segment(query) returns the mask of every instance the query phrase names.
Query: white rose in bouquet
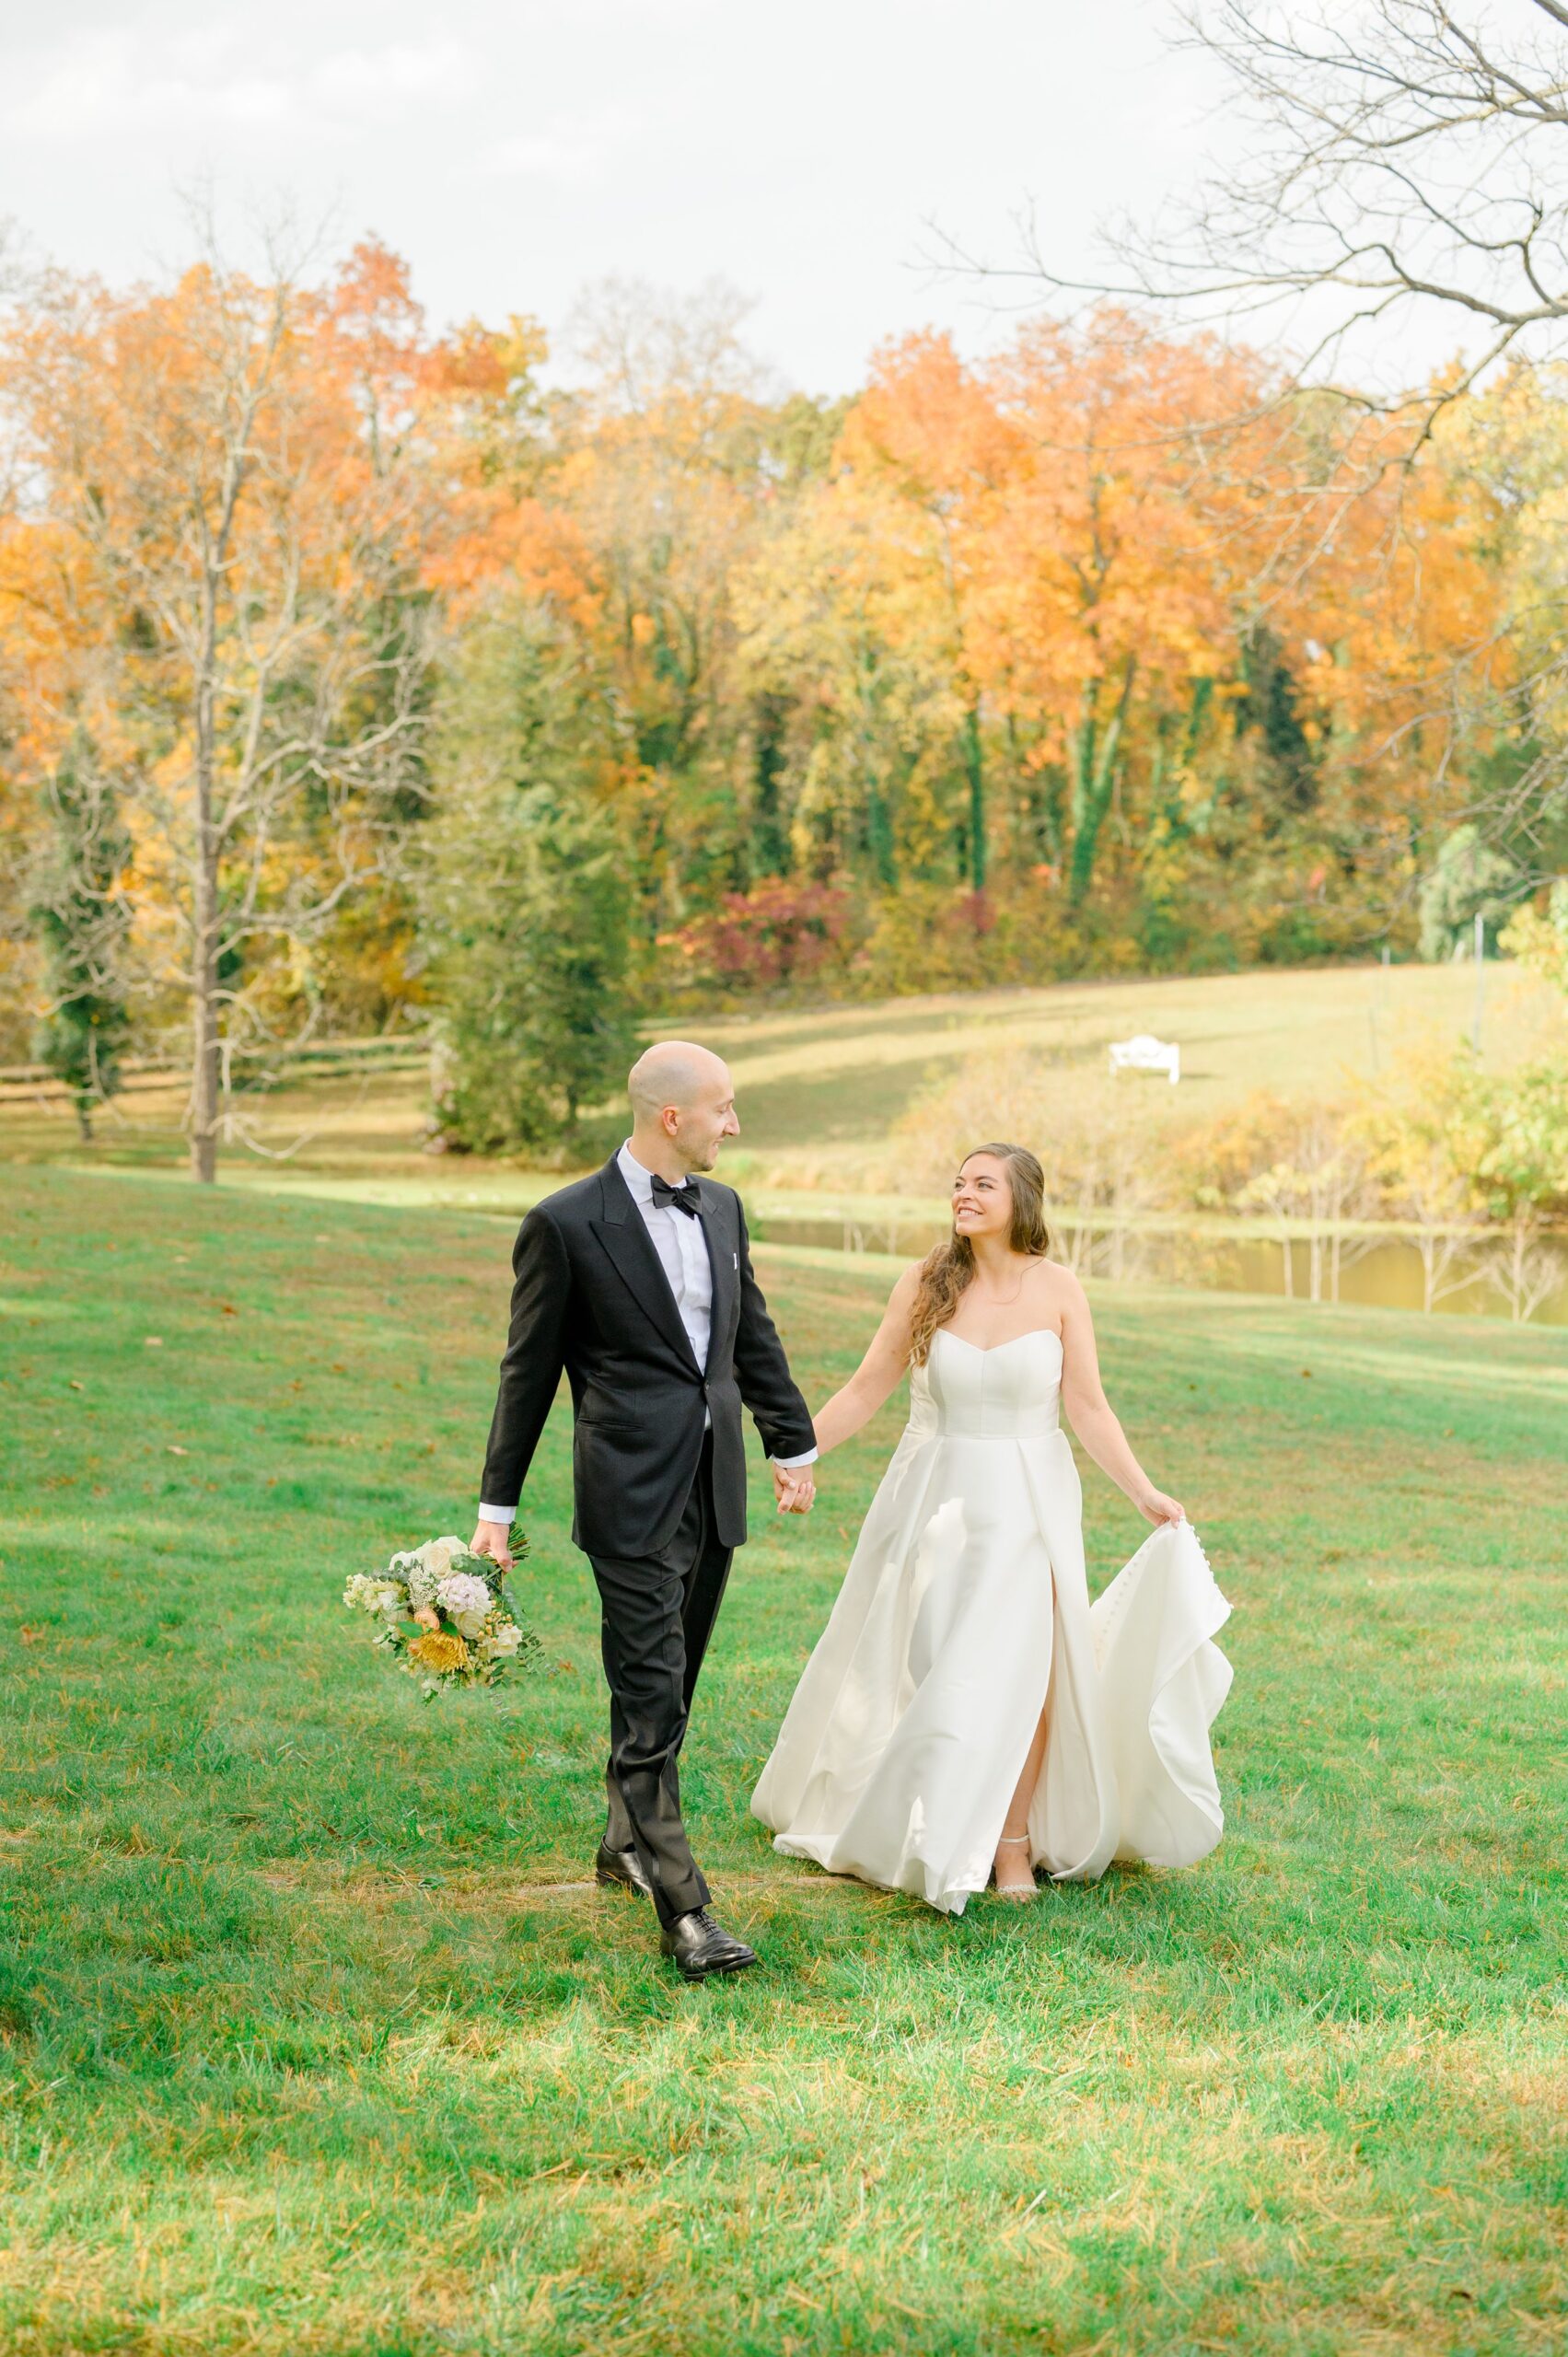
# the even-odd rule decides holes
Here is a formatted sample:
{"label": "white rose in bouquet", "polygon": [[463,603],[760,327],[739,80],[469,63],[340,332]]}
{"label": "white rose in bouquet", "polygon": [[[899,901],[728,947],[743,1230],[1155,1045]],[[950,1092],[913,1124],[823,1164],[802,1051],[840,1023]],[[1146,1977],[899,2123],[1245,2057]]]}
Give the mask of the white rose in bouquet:
{"label": "white rose in bouquet", "polygon": [[477,1638],[493,1608],[493,1599],[489,1586],[483,1578],[471,1573],[451,1573],[439,1580],[436,1592],[436,1599],[449,1615],[459,1632],[467,1639]]}
{"label": "white rose in bouquet", "polygon": [[485,1644],[485,1650],[491,1657],[500,1661],[507,1661],[516,1657],[523,1642],[523,1631],[516,1622],[505,1621],[490,1633]]}
{"label": "white rose in bouquet", "polygon": [[389,1616],[399,1613],[402,1608],[403,1591],[399,1584],[381,1575],[358,1573],[352,1575],[345,1587],[343,1602],[351,1608]]}
{"label": "white rose in bouquet", "polygon": [[417,1550],[419,1561],[425,1571],[439,1582],[450,1572],[453,1562],[467,1551],[463,1542],[455,1536],[447,1536],[426,1542]]}

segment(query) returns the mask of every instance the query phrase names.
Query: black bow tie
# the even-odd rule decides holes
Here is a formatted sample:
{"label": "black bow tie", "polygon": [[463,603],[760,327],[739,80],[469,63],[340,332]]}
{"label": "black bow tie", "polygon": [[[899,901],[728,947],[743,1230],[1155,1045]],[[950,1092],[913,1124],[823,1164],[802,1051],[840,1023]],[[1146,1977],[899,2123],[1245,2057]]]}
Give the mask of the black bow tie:
{"label": "black bow tie", "polygon": [[678,1187],[673,1186],[659,1175],[654,1174],[652,1178],[652,1193],[655,1206],[667,1205],[694,1218],[700,1214],[701,1200],[695,1178],[690,1178]]}

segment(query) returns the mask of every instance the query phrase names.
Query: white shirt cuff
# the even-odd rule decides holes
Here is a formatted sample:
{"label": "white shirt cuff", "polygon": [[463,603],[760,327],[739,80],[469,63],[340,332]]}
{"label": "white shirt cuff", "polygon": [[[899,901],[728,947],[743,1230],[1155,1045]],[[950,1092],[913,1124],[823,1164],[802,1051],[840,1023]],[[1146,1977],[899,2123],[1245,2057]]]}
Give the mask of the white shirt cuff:
{"label": "white shirt cuff", "polygon": [[818,1461],[819,1450],[815,1446],[804,1455],[785,1457],[774,1457],[771,1461],[785,1469],[790,1469]]}

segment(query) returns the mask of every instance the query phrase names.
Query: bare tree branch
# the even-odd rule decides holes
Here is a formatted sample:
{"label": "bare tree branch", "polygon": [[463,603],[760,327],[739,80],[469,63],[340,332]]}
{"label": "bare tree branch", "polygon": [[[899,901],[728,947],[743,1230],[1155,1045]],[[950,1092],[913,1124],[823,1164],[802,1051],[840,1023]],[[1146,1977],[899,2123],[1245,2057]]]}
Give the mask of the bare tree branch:
{"label": "bare tree branch", "polygon": [[[1568,317],[1568,13],[1554,0],[1512,0],[1506,29],[1494,10],[1436,0],[1368,0],[1306,8],[1274,0],[1200,0],[1181,10],[1186,43],[1218,62],[1227,79],[1226,138],[1238,158],[1210,175],[1168,224],[1120,229],[1109,241],[1121,265],[1116,292],[1225,321],[1309,300],[1326,307],[1329,320],[1305,355],[1308,370],[1369,318],[1397,328],[1444,311],[1490,326],[1489,363],[1517,347],[1550,349]],[[1539,39],[1512,22],[1523,7],[1543,21]],[[1065,285],[1037,252],[1033,259],[1048,284]]]}

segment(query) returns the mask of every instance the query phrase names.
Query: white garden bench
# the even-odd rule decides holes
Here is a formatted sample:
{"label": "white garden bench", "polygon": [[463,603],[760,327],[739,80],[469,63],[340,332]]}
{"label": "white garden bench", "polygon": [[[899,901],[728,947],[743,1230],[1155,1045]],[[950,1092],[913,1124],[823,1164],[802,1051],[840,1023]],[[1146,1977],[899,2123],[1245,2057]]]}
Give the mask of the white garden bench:
{"label": "white garden bench", "polygon": [[1171,1085],[1177,1085],[1180,1075],[1180,1050],[1178,1044],[1162,1042],[1153,1036],[1145,1034],[1109,1045],[1109,1061],[1111,1073],[1125,1070],[1167,1072]]}

